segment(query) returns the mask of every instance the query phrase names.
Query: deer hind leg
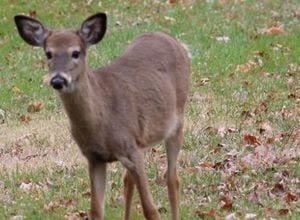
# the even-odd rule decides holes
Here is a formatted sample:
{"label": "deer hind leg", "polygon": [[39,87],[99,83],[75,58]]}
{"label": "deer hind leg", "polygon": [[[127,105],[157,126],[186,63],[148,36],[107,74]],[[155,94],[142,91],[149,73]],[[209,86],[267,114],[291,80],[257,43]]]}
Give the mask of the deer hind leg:
{"label": "deer hind leg", "polygon": [[132,177],[131,176],[130,172],[127,170],[125,173],[123,181],[124,183],[124,189],[125,207],[125,211],[124,220],[128,220],[130,219],[130,215],[132,199],[134,191],[134,181]]}
{"label": "deer hind leg", "polygon": [[135,148],[131,153],[129,157],[122,157],[118,158],[121,162],[127,169],[133,179],[139,193],[140,198],[145,218],[148,220],[160,220],[160,216],[157,209],[153,203],[153,200],[149,190],[146,173],[145,174],[144,161],[144,155],[142,151],[137,148]]}
{"label": "deer hind leg", "polygon": [[168,165],[167,170],[165,175],[168,189],[168,194],[170,203],[172,220],[178,220],[179,218],[178,208],[179,204],[179,178],[177,172],[177,161],[183,138],[183,125],[180,125],[171,137],[170,137],[165,141],[167,153]]}

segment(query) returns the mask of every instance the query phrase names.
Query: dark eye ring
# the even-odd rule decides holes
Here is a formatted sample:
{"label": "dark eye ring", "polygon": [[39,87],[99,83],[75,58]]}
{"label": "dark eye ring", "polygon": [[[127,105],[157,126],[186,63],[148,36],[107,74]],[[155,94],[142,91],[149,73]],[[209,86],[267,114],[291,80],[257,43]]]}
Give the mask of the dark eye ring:
{"label": "dark eye ring", "polygon": [[46,55],[47,59],[51,59],[52,58],[52,54],[49,50],[47,53],[46,51]]}
{"label": "dark eye ring", "polygon": [[72,54],[72,58],[78,59],[80,54],[80,52],[78,51],[73,51]]}

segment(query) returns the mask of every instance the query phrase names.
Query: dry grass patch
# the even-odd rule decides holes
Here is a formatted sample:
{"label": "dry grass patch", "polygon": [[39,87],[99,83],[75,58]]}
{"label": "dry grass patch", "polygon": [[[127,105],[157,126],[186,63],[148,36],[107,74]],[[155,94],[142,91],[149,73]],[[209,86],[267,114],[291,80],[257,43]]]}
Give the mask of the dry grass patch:
{"label": "dry grass patch", "polygon": [[85,161],[78,148],[72,139],[68,128],[69,128],[68,122],[66,116],[62,113],[54,113],[48,114],[35,114],[31,115],[32,119],[28,122],[12,121],[1,125],[1,129],[0,140],[4,140],[0,144],[0,161],[1,159],[0,171],[12,171],[18,168],[20,170],[27,170],[36,169],[44,167],[48,167],[49,168],[54,166],[69,167],[73,166],[77,164],[81,164]]}

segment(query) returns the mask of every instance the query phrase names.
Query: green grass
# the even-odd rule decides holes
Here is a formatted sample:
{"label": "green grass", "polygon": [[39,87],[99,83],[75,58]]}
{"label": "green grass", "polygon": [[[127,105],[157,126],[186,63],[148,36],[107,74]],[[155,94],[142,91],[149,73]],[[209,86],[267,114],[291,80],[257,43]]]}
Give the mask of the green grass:
{"label": "green grass", "polygon": [[[54,91],[42,84],[42,78],[47,72],[43,51],[26,45],[18,35],[12,17],[17,14],[33,15],[51,28],[78,27],[85,18],[95,12],[104,11],[108,13],[108,30],[103,41],[89,50],[89,65],[93,68],[104,65],[122,52],[130,40],[144,32],[161,30],[169,33],[188,45],[192,53],[192,79],[188,107],[186,111],[186,123],[185,138],[180,161],[181,191],[181,203],[180,207],[181,219],[195,219],[206,218],[221,219],[233,212],[238,219],[242,219],[249,213],[257,214],[257,218],[300,219],[299,187],[300,175],[299,159],[300,151],[300,43],[300,21],[298,0],[242,1],[199,1],[187,0],[180,4],[170,5],[163,1],[92,1],[89,6],[86,1],[78,2],[53,0],[49,1],[14,1],[2,0],[0,4],[0,105],[0,123],[0,169],[0,219],[8,219],[19,214],[28,219],[63,219],[67,216],[89,212],[89,182],[86,166],[83,158],[79,157],[77,147],[68,135],[67,124],[60,101]],[[106,200],[106,219],[120,219],[124,210],[122,199],[122,167],[118,164],[110,166]],[[163,175],[165,163],[160,156],[165,154],[161,145],[158,150],[147,157],[147,170],[152,193],[156,203],[168,211],[162,213],[162,219],[170,219],[166,187],[158,186],[154,181],[157,175]],[[44,107],[39,113],[27,113],[28,105],[35,102],[42,102]],[[143,219],[137,195],[133,207],[133,219]],[[222,208],[219,194],[225,194],[232,202],[232,208]],[[283,27],[284,34],[269,34],[264,32],[271,27]],[[261,145],[246,143],[244,139],[246,134],[252,134]],[[28,193],[20,188],[21,183],[33,183]],[[249,194],[257,192],[259,202],[249,200]],[[274,193],[275,185],[280,182],[284,187],[280,192]],[[19,119],[23,114],[32,120],[26,123]],[[25,161],[23,158],[36,152],[41,153]],[[228,37],[228,42],[218,41],[218,37]],[[59,166],[57,161],[68,161],[65,166]],[[245,64],[251,65],[248,71],[244,71]],[[203,84],[203,79],[209,82]],[[41,156],[44,152],[48,156]]]}

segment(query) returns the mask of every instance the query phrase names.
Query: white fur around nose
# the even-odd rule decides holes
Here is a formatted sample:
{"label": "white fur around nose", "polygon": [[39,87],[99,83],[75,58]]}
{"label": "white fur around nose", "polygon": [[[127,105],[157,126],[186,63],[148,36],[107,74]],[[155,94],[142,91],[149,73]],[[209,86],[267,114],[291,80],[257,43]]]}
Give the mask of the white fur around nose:
{"label": "white fur around nose", "polygon": [[[75,87],[74,82],[73,84],[72,79],[70,75],[66,73],[62,72],[60,72],[59,75],[64,78],[67,82],[67,86],[64,86],[62,90],[64,92],[70,93],[70,92],[74,91]],[[52,74],[48,74],[43,77],[43,83],[48,86],[50,86],[50,83],[53,77],[54,77],[59,73],[50,73]]]}
{"label": "white fur around nose", "polygon": [[[66,80],[68,85],[72,83],[72,79],[70,75],[64,72],[62,72],[58,73],[58,74]],[[53,77],[57,74],[57,73],[54,73]]]}
{"label": "white fur around nose", "polygon": [[[63,86],[62,92],[70,93],[74,91],[75,87],[75,86],[70,75],[71,74],[68,74],[64,72],[60,72],[59,75],[64,78],[67,82],[67,86]],[[53,73],[56,74],[52,76],[54,77],[57,73]]]}

